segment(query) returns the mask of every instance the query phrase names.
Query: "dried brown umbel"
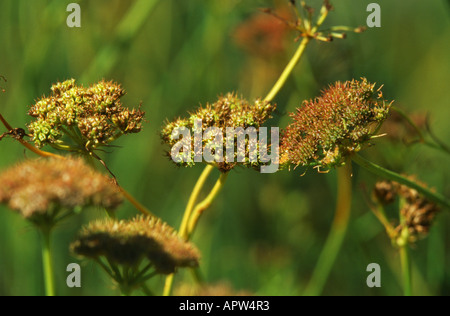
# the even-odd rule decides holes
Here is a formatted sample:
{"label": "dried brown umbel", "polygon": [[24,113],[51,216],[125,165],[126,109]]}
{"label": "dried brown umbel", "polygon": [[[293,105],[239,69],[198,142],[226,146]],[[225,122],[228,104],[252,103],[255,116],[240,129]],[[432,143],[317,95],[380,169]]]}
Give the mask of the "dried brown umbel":
{"label": "dried brown umbel", "polygon": [[[429,231],[435,217],[439,211],[439,207],[434,203],[430,201],[423,196],[416,190],[392,181],[381,181],[376,183],[374,191],[374,195],[377,201],[383,205],[389,204],[395,201],[398,196],[401,200],[401,206],[400,213],[402,220],[400,224],[395,228],[394,238],[403,238],[407,236],[407,241],[413,243],[422,238],[426,237]],[[417,181],[414,176],[409,176],[408,178],[426,187],[424,183]],[[407,234],[402,231],[405,229],[407,230]]]}
{"label": "dried brown umbel", "polygon": [[83,228],[79,235],[78,239],[71,245],[71,249],[75,254],[89,258],[98,259],[104,256],[109,262],[130,267],[137,267],[145,257],[153,264],[154,268],[158,273],[167,274],[173,273],[178,267],[194,267],[198,266],[200,256],[198,250],[190,243],[179,238],[175,230],[158,219],[140,216],[128,221],[116,221],[111,219],[96,221]]}
{"label": "dried brown umbel", "polygon": [[[142,124],[145,113],[137,109],[129,109],[122,106],[120,99],[125,93],[120,85],[111,81],[101,81],[88,87],[75,84],[75,78],[54,84],[51,88],[52,92],[50,96],[40,98],[30,109],[28,113],[36,120],[27,125],[37,148],[47,144],[59,149],[74,150],[90,150],[107,145],[119,137],[125,134],[141,132]],[[64,135],[67,139],[63,140]]]}
{"label": "dried brown umbel", "polygon": [[411,203],[406,203],[401,210],[401,214],[404,218],[404,224],[399,226],[406,226],[408,230],[408,241],[412,243],[416,242],[419,239],[426,237],[428,234],[434,219],[439,211],[439,209],[437,205],[423,198],[420,198]]}
{"label": "dried brown umbel", "polygon": [[375,184],[374,193],[374,195],[378,202],[379,202],[384,205],[386,205],[394,202],[397,195],[397,189],[398,185],[390,181],[380,181]]}
{"label": "dried brown umbel", "polygon": [[37,223],[44,220],[51,222],[56,221],[61,216],[86,207],[95,206],[103,207],[109,210],[113,210],[122,202],[122,197],[117,188],[108,177],[99,173],[88,167],[82,159],[48,159],[28,160],[17,165],[0,174],[0,203],[5,203],[12,209],[18,211],[23,217]]}
{"label": "dried brown umbel", "polygon": [[301,107],[296,112],[291,114],[293,121],[283,132],[280,149],[280,164],[286,166],[292,165],[297,166],[321,168],[326,170],[343,165],[348,157],[362,149],[364,145],[373,137],[376,130],[388,115],[391,103],[386,103],[382,96],[381,87],[375,90],[375,85],[363,78],[359,80],[347,81],[343,83],[337,82],[322,92],[320,96],[312,100],[304,101]]}

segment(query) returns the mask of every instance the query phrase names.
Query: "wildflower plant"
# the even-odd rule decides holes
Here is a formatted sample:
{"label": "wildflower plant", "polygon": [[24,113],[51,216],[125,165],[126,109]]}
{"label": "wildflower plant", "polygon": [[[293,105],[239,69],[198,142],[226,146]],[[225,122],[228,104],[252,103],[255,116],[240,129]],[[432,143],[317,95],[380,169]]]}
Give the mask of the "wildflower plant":
{"label": "wildflower plant", "polygon": [[6,204],[36,226],[42,234],[42,255],[47,295],[55,295],[51,249],[51,232],[58,223],[83,209],[90,207],[102,207],[112,211],[116,209],[122,201],[122,196],[109,178],[93,170],[85,164],[83,160],[70,158],[66,159],[54,159],[28,160],[11,168],[0,174],[0,203]]}
{"label": "wildflower plant", "polygon": [[[370,205],[375,215],[384,226],[393,246],[399,250],[403,276],[405,294],[412,295],[411,280],[409,247],[413,245],[420,239],[425,238],[428,234],[435,219],[441,208],[435,203],[414,189],[394,181],[383,180],[376,183],[373,190],[373,199],[376,205]],[[398,226],[393,226],[394,219],[388,218],[386,208],[397,201],[398,209]],[[421,184],[422,188],[427,186],[425,184],[417,181],[414,176],[407,177]]]}
{"label": "wildflower plant", "polygon": [[[50,233],[57,223],[89,207],[101,207],[113,212],[125,198],[144,215],[119,220],[110,212],[102,218],[83,226],[70,248],[75,256],[95,261],[113,280],[122,293],[127,295],[138,289],[149,295],[154,295],[145,282],[156,275],[166,275],[162,295],[171,295],[175,272],[182,268],[192,269],[199,284],[186,291],[197,295],[233,293],[230,287],[220,285],[210,291],[200,285],[200,252],[190,241],[202,215],[212,204],[225,184],[229,171],[239,165],[255,169],[261,169],[266,161],[261,152],[260,144],[245,134],[249,130],[260,131],[276,110],[275,98],[300,60],[308,44],[314,40],[326,42],[347,37],[345,32],[362,32],[362,27],[331,26],[325,29],[323,24],[332,8],[329,1],[325,0],[317,14],[302,1],[300,11],[295,1],[289,1],[296,18],[292,21],[286,20],[270,9],[264,11],[282,21],[297,35],[296,41],[300,40],[297,49],[278,79],[265,97],[251,101],[233,92],[220,96],[217,101],[198,108],[185,117],[165,122],[160,134],[162,140],[171,150],[171,158],[179,167],[191,167],[198,163],[205,163],[205,167],[194,186],[184,211],[180,227],[177,231],[152,214],[119,185],[111,171],[95,152],[109,146],[122,135],[141,132],[145,113],[139,109],[128,109],[120,103],[125,92],[118,83],[103,80],[88,87],[77,85],[75,79],[55,83],[51,88],[51,94],[38,99],[28,112],[32,119],[25,129],[12,127],[0,113],[0,120],[7,129],[0,136],[0,141],[8,135],[39,156],[39,160],[28,160],[0,174],[0,203],[5,204],[38,227],[43,236],[42,255],[47,296],[55,294],[50,246]],[[321,293],[343,242],[350,218],[352,195],[352,162],[387,181],[378,184],[375,193],[379,206],[375,213],[385,227],[394,245],[400,249],[405,282],[405,294],[411,293],[409,261],[407,246],[426,236],[435,217],[440,208],[450,208],[450,203],[446,197],[412,178],[406,177],[377,165],[363,157],[358,153],[377,139],[380,128],[394,106],[384,99],[381,88],[365,79],[333,83],[315,99],[304,101],[295,113],[290,114],[292,121],[283,131],[278,163],[287,171],[301,167],[327,171],[337,169],[337,201],[334,221],[329,235],[305,292],[311,295]],[[401,199],[398,226],[394,227],[384,214],[383,206],[397,199]],[[101,161],[113,179],[88,167],[83,159],[90,161],[91,156]],[[209,177],[216,167],[220,172],[219,178],[202,200],[200,199]],[[214,157],[227,152],[225,160],[204,161],[201,153],[208,152]],[[64,156],[43,150],[45,144],[64,152]],[[220,134],[228,134],[228,128],[235,129],[232,137],[220,138]],[[173,149],[181,144],[182,149],[174,158]],[[231,145],[233,150],[230,157],[227,150]],[[271,143],[265,149],[275,150]],[[249,159],[256,152],[257,160]],[[83,158],[72,158],[80,153]],[[180,134],[186,135],[181,143]]]}

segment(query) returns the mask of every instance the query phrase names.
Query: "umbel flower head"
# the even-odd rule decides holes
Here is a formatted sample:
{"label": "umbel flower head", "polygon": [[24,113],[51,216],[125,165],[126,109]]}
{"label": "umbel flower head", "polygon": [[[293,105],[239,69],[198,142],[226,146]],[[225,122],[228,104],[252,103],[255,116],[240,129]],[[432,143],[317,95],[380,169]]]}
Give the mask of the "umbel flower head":
{"label": "umbel flower head", "polygon": [[[192,166],[199,161],[195,156],[200,155],[200,162],[202,152],[210,151],[215,155],[221,155],[225,156],[228,147],[233,147],[233,153],[232,157],[223,158],[223,161],[215,160],[215,164],[222,172],[226,172],[232,169],[239,162],[248,167],[258,168],[262,163],[262,159],[253,159],[256,161],[251,161],[250,151],[260,154],[259,145],[256,138],[245,138],[245,132],[253,128],[256,132],[260,128],[267,119],[271,118],[272,112],[276,109],[276,105],[258,99],[251,103],[233,93],[229,93],[220,97],[214,104],[208,104],[204,107],[200,107],[187,118],[179,118],[171,122],[167,122],[162,129],[161,134],[162,141],[173,148],[179,141],[179,130],[188,130],[190,138],[185,142],[188,151],[179,153],[182,156],[188,155],[187,159],[176,159],[172,154],[172,159],[178,166]],[[217,144],[217,135],[221,135],[219,144]],[[246,140],[243,142],[239,142],[241,135]],[[227,130],[230,128],[234,129],[234,134]]]}
{"label": "umbel flower head", "polygon": [[[408,233],[407,236],[408,242],[412,243],[427,236],[435,217],[439,211],[439,207],[434,203],[430,201],[417,192],[416,190],[392,181],[381,181],[376,183],[374,191],[374,195],[378,202],[384,205],[392,204],[398,196],[404,201],[400,213],[404,219],[403,223],[397,226],[395,230],[399,237],[404,228],[406,228]],[[412,180],[419,182],[413,177],[408,177]],[[425,183],[419,183],[423,186],[426,187]]]}
{"label": "umbel flower head", "polygon": [[66,214],[78,209],[91,206],[103,207],[109,210],[114,210],[122,201],[122,196],[116,187],[109,178],[95,171],[86,165],[82,159],[51,159],[28,160],[13,167],[0,174],[0,203],[5,203],[12,209],[17,211],[25,218],[38,224],[42,221],[48,219],[56,221],[63,210]]}
{"label": "umbel flower head", "polygon": [[66,81],[54,84],[51,88],[52,94],[47,97],[43,97],[34,104],[28,112],[35,120],[28,125],[28,129],[33,136],[33,140],[38,147],[49,144],[61,149],[67,149],[61,139],[64,134],[73,139],[78,147],[89,149],[94,149],[108,144],[122,135],[132,133],[137,133],[141,131],[143,118],[145,113],[137,109],[129,109],[122,106],[120,99],[125,93],[121,86],[113,82],[101,81],[89,87],[77,86],[74,78]]}
{"label": "umbel flower head", "polygon": [[110,219],[92,222],[87,226],[82,229],[77,240],[71,246],[72,251],[78,255],[90,258],[97,259],[103,256],[113,263],[131,267],[136,267],[146,257],[153,265],[156,271],[163,274],[168,274],[172,273],[179,267],[197,267],[200,255],[198,251],[191,243],[184,241],[178,237],[175,230],[158,219],[153,217],[138,216],[131,220],[127,221],[117,221]]}
{"label": "umbel flower head", "polygon": [[360,151],[365,143],[371,139],[375,130],[385,120],[388,115],[391,103],[387,103],[382,97],[381,88],[377,89],[363,77],[360,81],[356,80],[335,83],[325,90],[314,100],[304,101],[301,107],[294,113],[290,114],[293,121],[285,130],[282,137],[280,149],[280,164],[285,166],[289,165],[329,169],[333,167],[338,167],[344,164],[346,159],[354,153]]}

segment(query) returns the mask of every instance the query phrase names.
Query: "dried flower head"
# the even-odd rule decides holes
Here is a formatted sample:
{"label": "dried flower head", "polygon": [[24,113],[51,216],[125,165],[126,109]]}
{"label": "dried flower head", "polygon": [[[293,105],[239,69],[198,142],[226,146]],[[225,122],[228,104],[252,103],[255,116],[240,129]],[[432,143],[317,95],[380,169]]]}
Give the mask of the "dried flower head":
{"label": "dried flower head", "polygon": [[158,219],[140,216],[128,221],[115,221],[111,219],[96,221],[83,228],[77,240],[71,246],[72,251],[78,255],[90,258],[99,258],[103,256],[113,263],[134,267],[138,265],[142,259],[147,258],[153,264],[156,271],[163,274],[168,274],[172,273],[179,267],[194,267],[198,266],[200,256],[198,251],[191,243],[184,241],[178,237],[175,230]]}
{"label": "dried flower head", "polygon": [[[404,228],[406,228],[408,232],[407,236],[410,243],[414,243],[419,239],[426,237],[433,221],[439,210],[438,206],[424,197],[416,190],[392,181],[381,181],[375,184],[374,194],[378,202],[382,204],[388,204],[394,202],[396,197],[400,197],[403,201],[400,213],[404,220],[402,224],[398,225],[395,230],[396,233],[399,237]],[[426,187],[424,183],[417,181],[414,176],[409,176],[408,178]]]}
{"label": "dried flower head", "polygon": [[[249,153],[252,147],[259,154],[259,149],[257,140],[248,139],[243,143],[237,141],[240,136],[245,137],[245,131],[249,128],[253,128],[257,131],[267,119],[269,119],[276,106],[268,102],[257,99],[254,103],[250,103],[246,100],[238,97],[232,93],[219,97],[218,101],[212,104],[208,104],[204,107],[200,107],[187,118],[179,118],[171,122],[166,122],[161,132],[162,141],[172,147],[179,142],[178,137],[174,137],[174,134],[179,136],[177,130],[181,129],[185,129],[189,130],[191,138],[187,141],[190,158],[188,163],[185,159],[181,159],[176,163],[181,166],[192,166],[197,162],[196,155],[208,150],[216,154],[220,152],[225,156],[227,144],[227,140],[236,146],[240,145],[246,148],[235,148],[233,158],[216,163],[217,167],[223,172],[227,172],[233,168],[238,160],[238,154],[241,149],[244,153],[245,159],[242,164],[248,167],[258,168],[262,164],[260,160],[253,162],[249,159],[250,155]],[[218,135],[228,135],[227,127],[235,129],[234,137],[230,138],[226,137],[221,137],[221,142],[218,149],[216,140]],[[200,135],[200,146],[196,150],[195,145],[197,140],[196,135]],[[197,126],[196,122],[202,122]],[[217,128],[216,131],[210,129]],[[238,128],[242,128],[239,132]]]}
{"label": "dried flower head", "polygon": [[433,221],[439,210],[437,205],[423,198],[418,199],[413,203],[406,203],[401,210],[401,215],[404,217],[405,221],[404,225],[408,228],[408,241],[412,243],[416,242],[419,239],[423,238],[427,236],[430,229]]}
{"label": "dried flower head", "polygon": [[44,218],[50,218],[57,219],[58,212],[62,210],[70,212],[80,208],[91,206],[98,206],[113,210],[121,203],[122,197],[117,188],[108,177],[96,172],[86,165],[82,159],[40,159],[38,160],[28,160],[13,167],[0,174],[0,203],[8,204],[10,208],[19,212],[23,217],[37,223]]}
{"label": "dried flower head", "polygon": [[363,145],[371,139],[375,130],[387,117],[391,103],[387,103],[382,99],[381,87],[375,91],[375,86],[362,77],[361,81],[355,80],[335,83],[322,92],[321,96],[313,100],[303,102],[302,107],[298,108],[296,113],[290,115],[294,121],[285,130],[282,137],[280,151],[280,165],[310,166],[327,169],[343,165],[347,157],[362,149]]}
{"label": "dried flower head", "polygon": [[386,205],[394,202],[397,195],[397,190],[398,186],[392,182],[390,181],[380,181],[375,184],[374,193],[374,195],[377,201],[384,205]]}
{"label": "dried flower head", "polygon": [[122,106],[120,99],[125,93],[121,86],[113,82],[101,81],[87,88],[75,84],[75,78],[62,82],[58,82],[51,87],[52,94],[47,97],[43,97],[34,104],[28,112],[35,120],[28,125],[28,129],[33,136],[33,140],[38,147],[49,144],[60,149],[66,149],[68,144],[60,140],[64,135],[70,137],[80,149],[94,149],[108,144],[122,135],[141,131],[143,118],[145,113],[137,109],[129,109]]}

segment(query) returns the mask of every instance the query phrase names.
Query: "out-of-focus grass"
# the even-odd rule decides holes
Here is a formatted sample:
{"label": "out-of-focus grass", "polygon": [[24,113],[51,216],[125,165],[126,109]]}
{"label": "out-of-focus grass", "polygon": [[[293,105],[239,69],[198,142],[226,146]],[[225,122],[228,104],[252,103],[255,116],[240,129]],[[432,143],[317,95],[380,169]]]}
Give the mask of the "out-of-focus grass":
{"label": "out-of-focus grass", "polygon": [[[0,73],[7,78],[6,93],[0,93],[0,112],[17,128],[28,122],[27,107],[43,94],[48,94],[52,82],[74,77],[86,84],[105,78],[120,81],[128,92],[124,99],[125,105],[136,106],[142,102],[148,121],[143,132],[120,139],[118,148],[103,156],[123,186],[156,214],[173,226],[178,227],[185,204],[201,168],[177,169],[164,155],[158,132],[165,119],[181,115],[201,103],[213,102],[219,94],[235,90],[247,97],[265,96],[277,74],[260,75],[262,63],[235,45],[234,32],[238,26],[261,7],[273,6],[273,1],[179,1],[175,0],[133,1],[79,1],[82,9],[82,28],[72,30],[65,25],[67,1],[47,1],[5,0],[0,3]],[[335,195],[335,174],[322,175],[311,171],[301,178],[300,171],[291,173],[259,174],[249,170],[239,169],[232,172],[221,195],[202,219],[194,238],[203,254],[201,270],[208,281],[229,280],[235,288],[270,295],[300,295],[306,286],[328,232],[333,215]],[[284,127],[288,123],[285,114],[301,104],[302,99],[314,97],[327,83],[364,76],[385,86],[385,95],[407,111],[429,113],[434,132],[443,140],[450,140],[448,84],[450,80],[450,23],[448,6],[444,0],[412,1],[407,2],[379,0],[382,10],[382,27],[330,43],[313,43],[286,86],[277,97],[278,112],[269,125]],[[325,289],[325,294],[364,295],[393,295],[401,293],[398,255],[364,201],[360,184],[371,185],[375,179],[366,172],[355,167],[353,212],[350,230]],[[43,294],[38,234],[18,216],[1,205],[0,210],[0,295],[32,295]],[[414,173],[448,196],[450,192],[450,171],[449,156],[420,145],[408,147],[379,138],[376,146],[366,151],[365,156],[396,171]],[[419,243],[413,251],[414,294],[450,294],[450,277],[446,267],[450,259],[448,240],[449,216],[445,211],[440,216],[428,239]],[[80,261],[70,255],[67,248],[82,223],[103,214],[94,209],[61,225],[55,232],[54,245],[58,295],[104,295],[117,294],[104,274],[91,263],[82,262],[82,289],[70,289],[65,286],[66,264]],[[326,25],[365,25],[367,1],[334,1],[335,8]],[[4,139],[0,144],[0,170],[33,155],[11,139]],[[382,266],[382,289],[369,289],[366,285],[366,266],[373,261]],[[290,43],[285,54],[270,63],[281,71],[297,44]],[[117,214],[123,219],[136,212],[126,203]],[[192,280],[189,273],[181,272],[175,281]],[[159,292],[163,279],[151,281]]]}

